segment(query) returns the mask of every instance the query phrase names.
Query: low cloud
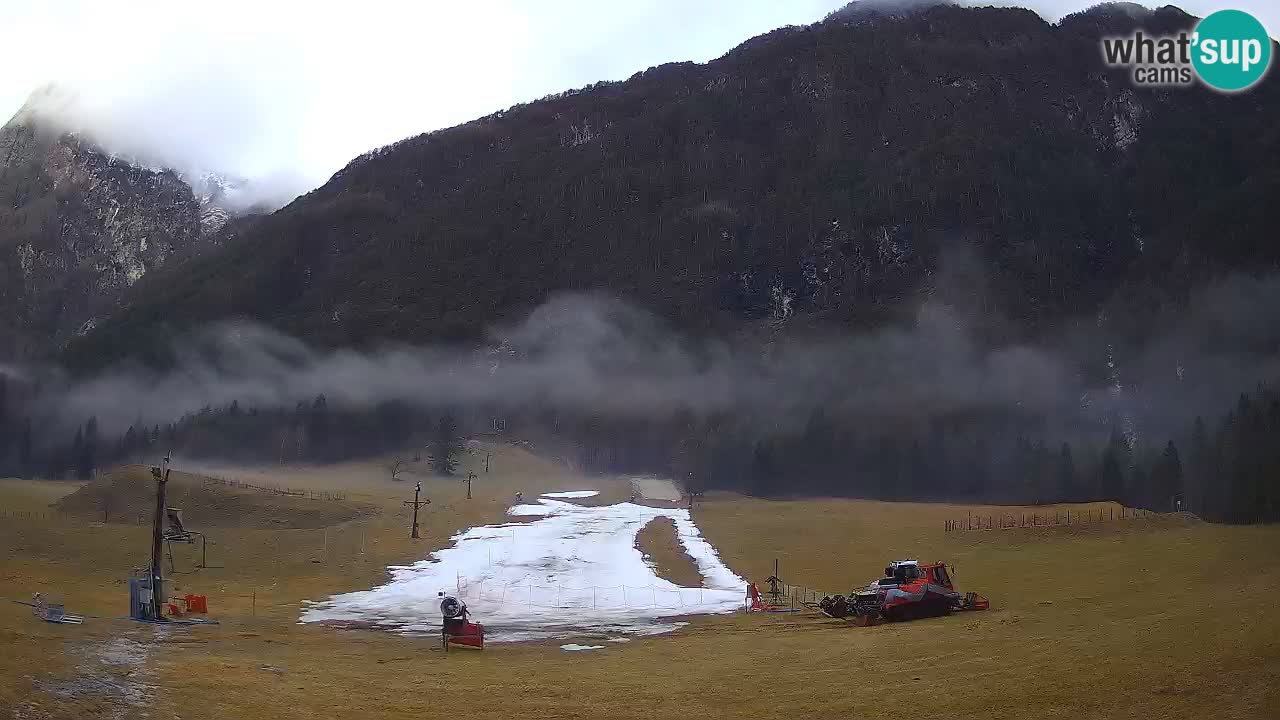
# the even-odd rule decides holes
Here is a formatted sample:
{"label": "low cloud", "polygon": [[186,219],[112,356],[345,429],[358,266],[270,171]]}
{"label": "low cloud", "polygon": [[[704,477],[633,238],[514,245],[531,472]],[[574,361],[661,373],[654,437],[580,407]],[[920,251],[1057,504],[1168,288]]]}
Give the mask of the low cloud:
{"label": "low cloud", "polygon": [[620,417],[667,417],[679,412],[702,416],[730,413],[801,422],[814,410],[860,417],[906,417],[966,412],[1021,404],[1057,413],[1069,375],[1056,359],[1026,347],[981,350],[956,315],[944,307],[924,306],[914,327],[822,342],[782,342],[770,351],[718,341],[693,341],[668,331],[656,317],[621,302],[596,295],[565,295],[550,300],[518,325],[493,330],[490,344],[481,350],[391,346],[376,351],[322,350],[257,324],[225,324],[195,334],[176,344],[177,367],[164,373],[121,368],[61,390],[55,403],[61,416],[77,421],[94,415],[105,430],[117,432],[134,423],[164,423],[207,406],[292,407],[323,393],[332,405],[365,409],[394,399],[424,406],[484,406],[513,410],[544,408]]}
{"label": "low cloud", "polygon": [[1235,393],[1280,373],[1280,325],[1273,316],[1280,303],[1280,281],[1236,279],[1208,290],[1181,323],[1130,358],[1116,357],[1106,376],[1087,380],[1081,369],[1091,348],[1106,347],[1105,338],[1092,338],[1088,346],[1053,351],[1022,345],[984,346],[959,310],[933,301],[921,307],[912,326],[820,340],[782,339],[769,343],[690,339],[671,331],[653,315],[607,296],[575,294],[553,298],[516,325],[494,329],[483,349],[395,346],[369,351],[320,349],[257,324],[225,324],[206,329],[175,343],[176,367],[166,372],[118,368],[88,380],[64,385],[47,382],[48,406],[71,425],[94,415],[106,432],[121,432],[131,424],[161,424],[208,406],[293,407],[322,393],[337,406],[365,409],[394,399],[421,406],[491,407],[497,411],[560,410],[601,416],[661,418],[683,413],[706,417],[726,414],[767,427],[794,428],[817,410],[829,416],[884,423],[1009,411],[1041,419],[1060,432],[1104,432],[1116,421],[1153,435],[1175,431],[1197,413],[1215,412],[1231,402]]}

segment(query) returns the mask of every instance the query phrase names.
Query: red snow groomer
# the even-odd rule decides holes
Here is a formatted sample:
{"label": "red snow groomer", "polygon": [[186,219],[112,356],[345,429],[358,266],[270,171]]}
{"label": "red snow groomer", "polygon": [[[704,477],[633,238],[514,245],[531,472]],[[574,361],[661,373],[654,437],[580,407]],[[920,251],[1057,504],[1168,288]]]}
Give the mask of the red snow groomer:
{"label": "red snow groomer", "polygon": [[442,646],[446,652],[451,646],[478,649],[483,649],[484,643],[484,628],[482,624],[468,621],[468,611],[465,603],[454,597],[439,593],[442,598],[440,607],[443,618],[442,631]]}
{"label": "red snow groomer", "polygon": [[961,593],[956,591],[944,563],[922,564],[915,560],[903,560],[890,563],[885,569],[885,575],[862,589],[853,591],[847,596],[824,597],[818,604],[819,609],[830,618],[852,618],[858,625],[871,625],[881,620],[900,621],[948,614],[952,611],[987,610],[990,605],[987,599],[975,592]]}

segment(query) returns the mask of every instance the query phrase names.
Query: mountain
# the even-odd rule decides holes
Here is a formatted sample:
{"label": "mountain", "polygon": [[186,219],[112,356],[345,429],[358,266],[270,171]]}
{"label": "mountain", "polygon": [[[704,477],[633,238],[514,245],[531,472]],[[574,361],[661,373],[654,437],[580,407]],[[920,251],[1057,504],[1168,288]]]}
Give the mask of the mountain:
{"label": "mountain", "polygon": [[855,0],[828,14],[823,21],[837,20],[845,23],[880,17],[904,17],[941,5],[955,5],[956,3],[939,0]]}
{"label": "mountain", "polygon": [[194,176],[182,175],[183,180],[189,184],[200,207],[200,223],[204,234],[216,234],[224,228],[234,215],[230,208],[235,201],[236,196],[242,192],[249,183],[245,179],[229,177],[215,172],[204,172]]}
{"label": "mountain", "polygon": [[213,320],[245,316],[326,345],[361,345],[387,338],[406,341],[468,341],[559,291],[602,288],[650,308],[692,332],[765,318],[803,317],[811,323],[863,327],[909,318],[922,299],[944,291],[945,260],[958,248],[974,255],[981,280],[963,286],[998,334],[1052,339],[1072,319],[1106,315],[1138,332],[1154,309],[1185,301],[1191,290],[1226,272],[1275,269],[1280,249],[1265,240],[1276,225],[1280,182],[1277,84],[1269,80],[1247,93],[1226,96],[1200,88],[1135,88],[1125,71],[1103,66],[1098,38],[1142,27],[1155,34],[1192,26],[1194,18],[1171,6],[1141,16],[1126,5],[1101,6],[1051,25],[1027,9],[936,6],[903,12],[839,12],[821,23],[761,35],[708,64],[674,63],[512,108],[463,125],[407,139],[357,158],[322,187],[248,227],[216,251],[145,276],[128,290],[126,307],[71,344],[63,359],[82,370],[164,347],[172,336]]}
{"label": "mountain", "polygon": [[57,88],[41,88],[0,131],[0,359],[23,359],[46,355],[59,349],[68,339],[87,332],[120,306],[124,291],[142,277],[183,256],[191,255],[219,242],[230,217],[221,203],[234,184],[214,176],[200,178],[201,196],[175,171],[141,166],[107,153],[84,135],[65,132],[43,112]]}

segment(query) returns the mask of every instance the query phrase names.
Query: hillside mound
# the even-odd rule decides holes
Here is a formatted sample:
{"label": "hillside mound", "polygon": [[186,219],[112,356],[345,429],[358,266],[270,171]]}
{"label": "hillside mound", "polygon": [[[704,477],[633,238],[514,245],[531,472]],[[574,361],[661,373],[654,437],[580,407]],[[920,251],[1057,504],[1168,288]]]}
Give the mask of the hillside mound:
{"label": "hillside mound", "polygon": [[[175,471],[171,473],[166,495],[166,506],[182,508],[185,524],[194,529],[209,527],[243,527],[300,529],[328,527],[373,512],[373,506],[343,500],[329,499],[322,500],[251,489],[236,488],[203,476]],[[55,503],[52,507],[67,514],[100,520],[119,521],[149,518],[153,510],[155,484],[147,466],[131,465],[115,469]]]}

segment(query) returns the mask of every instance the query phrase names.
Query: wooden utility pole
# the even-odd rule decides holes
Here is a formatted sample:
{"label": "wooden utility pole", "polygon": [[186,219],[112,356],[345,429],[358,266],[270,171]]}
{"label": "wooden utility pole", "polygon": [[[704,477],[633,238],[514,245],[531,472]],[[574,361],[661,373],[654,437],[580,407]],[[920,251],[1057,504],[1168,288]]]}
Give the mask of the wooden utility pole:
{"label": "wooden utility pole", "polygon": [[151,559],[151,584],[153,612],[156,620],[163,619],[162,607],[164,602],[161,559],[165,505],[166,485],[169,478],[171,457],[171,453],[166,455],[160,467],[152,467],[151,472],[157,482],[156,503],[153,518],[153,525]]}
{"label": "wooden utility pole", "polygon": [[467,478],[467,499],[472,499],[472,489],[471,485],[473,480],[476,478],[476,474],[473,472],[469,472]]}
{"label": "wooden utility pole", "polygon": [[413,515],[411,535],[411,539],[420,539],[419,531],[418,514],[420,505],[431,504],[430,498],[420,501],[419,496],[421,489],[421,483],[420,481],[415,484],[415,496],[413,501],[404,501],[404,505],[411,505],[413,508]]}

